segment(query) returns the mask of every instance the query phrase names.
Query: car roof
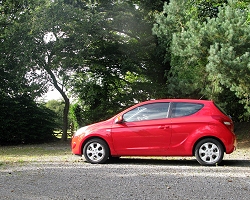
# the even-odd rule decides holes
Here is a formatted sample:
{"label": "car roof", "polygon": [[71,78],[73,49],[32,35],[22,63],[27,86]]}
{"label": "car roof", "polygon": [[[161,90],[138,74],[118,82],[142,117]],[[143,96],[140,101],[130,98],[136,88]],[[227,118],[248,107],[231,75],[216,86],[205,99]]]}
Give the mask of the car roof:
{"label": "car roof", "polygon": [[147,103],[163,102],[178,102],[193,103],[206,103],[210,102],[210,103],[214,101],[210,100],[206,100],[190,99],[155,99],[157,100],[153,99],[152,100],[148,100],[148,101],[141,102],[142,104]]}
{"label": "car roof", "polygon": [[[154,99],[146,101],[142,102],[139,102],[136,104],[124,110],[120,113],[118,114],[125,113],[130,110],[139,106],[145,105],[146,104],[155,103],[159,102],[157,103],[170,102],[177,102],[190,103],[194,103],[209,104],[214,102],[211,100],[205,100],[189,99],[155,99],[157,100]],[[115,115],[114,117],[116,117]]]}

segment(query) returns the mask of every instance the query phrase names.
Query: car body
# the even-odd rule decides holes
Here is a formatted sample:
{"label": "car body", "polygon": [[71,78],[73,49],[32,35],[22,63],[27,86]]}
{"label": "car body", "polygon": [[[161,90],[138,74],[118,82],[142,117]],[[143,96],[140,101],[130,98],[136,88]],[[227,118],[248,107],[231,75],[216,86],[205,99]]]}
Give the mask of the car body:
{"label": "car body", "polygon": [[116,157],[127,156],[195,156],[198,162],[203,165],[216,165],[221,162],[225,153],[230,154],[236,149],[236,138],[233,130],[234,128],[233,122],[230,117],[225,114],[213,101],[207,100],[175,99],[161,99],[147,101],[137,104],[125,110],[113,117],[107,120],[87,126],[83,127],[76,131],[72,138],[71,146],[73,154],[79,155],[83,155],[88,162],[93,163],[104,163],[109,159]]}

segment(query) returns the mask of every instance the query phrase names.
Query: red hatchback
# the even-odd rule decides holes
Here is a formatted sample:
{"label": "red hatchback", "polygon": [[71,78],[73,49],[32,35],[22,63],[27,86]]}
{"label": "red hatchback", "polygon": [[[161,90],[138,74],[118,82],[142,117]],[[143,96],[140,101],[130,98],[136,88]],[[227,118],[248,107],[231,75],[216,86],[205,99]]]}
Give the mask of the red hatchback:
{"label": "red hatchback", "polygon": [[177,99],[162,99],[160,100],[152,100],[137,104],[129,108],[108,120],[80,128],[73,136],[71,145],[73,153],[77,155],[83,155],[88,162],[93,163],[103,163],[112,158],[124,156],[195,156],[198,162],[203,165],[215,165],[221,162],[225,153],[230,154],[236,149],[236,138],[233,129],[233,121],[220,109],[216,105],[213,101],[203,100]]}

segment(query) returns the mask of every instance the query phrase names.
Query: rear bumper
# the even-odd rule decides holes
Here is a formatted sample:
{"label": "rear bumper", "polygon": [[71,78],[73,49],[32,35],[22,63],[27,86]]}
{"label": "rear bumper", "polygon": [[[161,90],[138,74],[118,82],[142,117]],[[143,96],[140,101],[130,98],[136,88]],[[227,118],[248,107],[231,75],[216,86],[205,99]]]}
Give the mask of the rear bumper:
{"label": "rear bumper", "polygon": [[237,148],[237,139],[235,137],[234,144],[234,150],[238,149]]}
{"label": "rear bumper", "polygon": [[226,151],[227,154],[229,154],[236,150],[237,148],[237,140],[235,137],[233,144],[233,146],[232,144],[230,149],[229,147]]}

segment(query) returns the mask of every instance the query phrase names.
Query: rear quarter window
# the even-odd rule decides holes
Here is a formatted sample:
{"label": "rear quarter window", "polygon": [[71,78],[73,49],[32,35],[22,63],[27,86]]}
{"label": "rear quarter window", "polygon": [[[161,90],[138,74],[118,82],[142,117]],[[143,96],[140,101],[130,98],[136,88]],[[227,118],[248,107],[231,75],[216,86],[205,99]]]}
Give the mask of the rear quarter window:
{"label": "rear quarter window", "polygon": [[189,103],[182,102],[178,103],[173,103],[171,117],[173,118],[187,116],[191,115],[197,112],[202,109],[204,105],[203,104],[195,103]]}

